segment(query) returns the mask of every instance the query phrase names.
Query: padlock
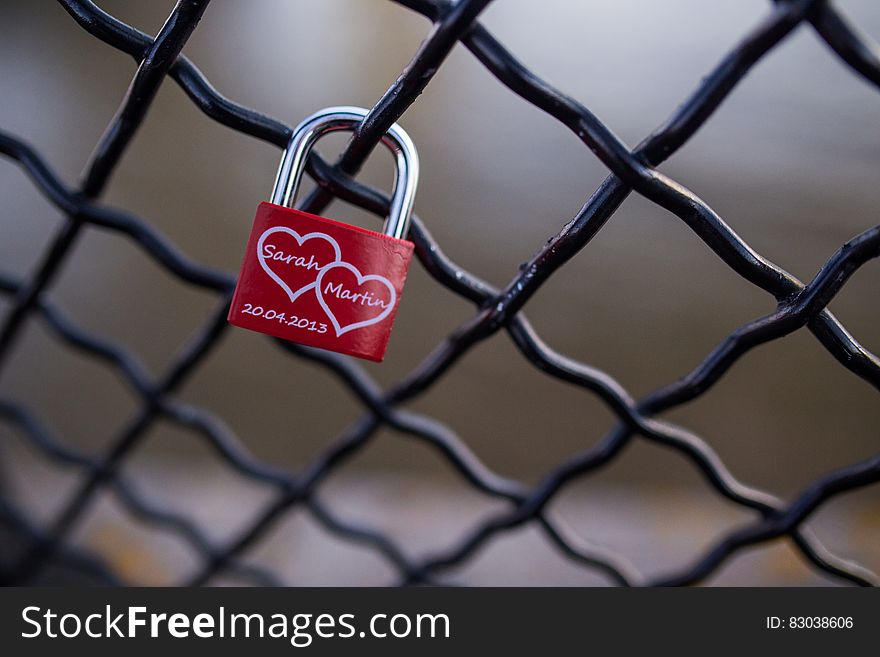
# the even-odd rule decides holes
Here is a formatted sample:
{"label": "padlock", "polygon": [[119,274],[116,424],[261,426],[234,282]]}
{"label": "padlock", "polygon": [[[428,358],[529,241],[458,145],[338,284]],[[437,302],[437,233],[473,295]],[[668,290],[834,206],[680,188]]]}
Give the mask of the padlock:
{"label": "padlock", "polygon": [[383,359],[415,245],[403,239],[407,233],[418,180],[418,154],[408,135],[395,123],[381,139],[395,156],[396,174],[389,214],[383,234],[291,208],[295,199],[308,153],[320,137],[332,131],[355,130],[368,111],[357,107],[331,107],[310,116],[295,129],[281,160],[270,202],[262,202],[258,207],[228,317],[231,324],[299,343],[375,361]]}

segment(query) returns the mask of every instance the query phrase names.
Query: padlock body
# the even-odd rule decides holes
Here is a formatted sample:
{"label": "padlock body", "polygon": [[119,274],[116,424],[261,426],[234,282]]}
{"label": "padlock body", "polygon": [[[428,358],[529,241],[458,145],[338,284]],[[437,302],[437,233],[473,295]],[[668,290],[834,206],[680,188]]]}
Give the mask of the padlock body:
{"label": "padlock body", "polygon": [[413,253],[413,243],[404,240],[264,201],[258,207],[228,317],[230,324],[307,345],[375,361],[383,359]]}

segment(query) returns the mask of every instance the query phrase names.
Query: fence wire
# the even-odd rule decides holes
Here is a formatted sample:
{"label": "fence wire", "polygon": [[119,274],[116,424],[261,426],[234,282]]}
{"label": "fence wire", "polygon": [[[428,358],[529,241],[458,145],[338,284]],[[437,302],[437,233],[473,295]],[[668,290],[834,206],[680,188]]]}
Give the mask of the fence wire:
{"label": "fence wire", "polygon": [[[824,475],[787,502],[739,482],[704,440],[657,415],[702,396],[746,351],[806,327],[842,366],[880,391],[880,360],[853,337],[825,307],[860,265],[880,255],[880,225],[869,229],[844,244],[806,285],[752,249],[700,197],[654,168],[688,142],[754,65],[796,28],[806,23],[854,73],[880,89],[880,47],[850,24],[832,2],[820,0],[774,0],[767,15],[706,77],[666,123],[632,150],[587,108],[531,72],[476,20],[490,0],[396,0],[431,20],[434,27],[400,76],[372,108],[335,164],[312,153],[307,169],[318,185],[299,207],[318,214],[336,197],[384,217],[388,207],[387,195],[352,179],[383,135],[429,84],[454,46],[460,42],[503,86],[568,127],[611,172],[580,210],[502,289],[495,289],[448,259],[417,216],[409,233],[419,261],[436,283],[474,303],[477,312],[426,355],[421,364],[395,385],[384,390],[352,359],[274,339],[289,356],[324,366],[364,405],[364,415],[300,472],[288,472],[253,458],[214,412],[176,400],[175,393],[220,342],[235,277],[195,263],[142,218],[97,202],[167,76],[172,78],[207,117],[237,131],[285,148],[291,127],[222,96],[182,52],[210,0],[179,0],[155,39],[137,30],[86,0],[58,0],[76,24],[101,41],[131,56],[139,65],[122,103],[97,145],[76,188],[65,185],[36,151],[14,135],[0,131],[0,152],[16,163],[65,218],[30,276],[23,280],[0,273],[0,290],[11,302],[0,329],[0,368],[8,359],[28,322],[41,321],[60,342],[113,368],[141,401],[135,416],[120,428],[106,451],[91,455],[64,444],[19,400],[0,399],[0,416],[53,463],[79,469],[83,477],[56,517],[44,527],[35,524],[0,490],[0,521],[25,546],[19,557],[1,565],[0,578],[7,584],[31,583],[59,564],[109,583],[121,583],[100,556],[72,546],[67,538],[102,490],[110,490],[135,519],[185,540],[199,556],[199,568],[183,584],[206,584],[222,572],[256,584],[279,584],[274,572],[244,563],[243,558],[293,508],[302,508],[337,537],[370,546],[391,563],[404,584],[441,583],[443,570],[462,563],[499,534],[528,523],[535,525],[571,561],[604,574],[610,582],[622,585],[685,585],[700,582],[744,548],[786,536],[817,571],[854,584],[877,585],[877,574],[829,552],[803,523],[833,496],[880,481],[880,455]],[[589,244],[632,190],[676,215],[732,270],[776,299],[776,311],[736,328],[685,376],[637,401],[608,374],[556,352],[541,340],[524,314],[525,304],[551,275]],[[524,358],[540,371],[598,396],[618,418],[618,425],[596,445],[563,462],[533,487],[496,475],[469,450],[465,442],[439,421],[401,408],[430,389],[464,354],[498,331],[505,331]],[[648,580],[617,553],[582,541],[548,506],[562,487],[611,463],[627,444],[638,438],[674,449],[703,475],[710,490],[755,514],[751,522],[728,532],[683,568]],[[160,377],[152,378],[128,348],[77,326],[45,297],[85,230],[110,230],[130,240],[182,283],[216,292],[217,306],[193,341],[184,345]],[[415,438],[434,448],[473,488],[511,504],[477,525],[454,547],[414,560],[382,532],[341,519],[317,496],[318,487],[342,464],[369,445],[382,426]],[[213,542],[196,522],[172,508],[160,508],[142,496],[120,467],[159,420],[170,421],[200,439],[241,476],[275,488],[275,498],[226,543]]]}

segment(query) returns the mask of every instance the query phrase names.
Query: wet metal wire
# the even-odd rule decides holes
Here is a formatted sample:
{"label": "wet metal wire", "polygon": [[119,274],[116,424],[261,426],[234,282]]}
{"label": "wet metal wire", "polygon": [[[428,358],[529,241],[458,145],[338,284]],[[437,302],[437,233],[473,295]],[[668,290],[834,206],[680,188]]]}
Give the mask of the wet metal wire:
{"label": "wet metal wire", "polygon": [[[200,557],[200,567],[184,584],[206,584],[221,572],[261,584],[278,584],[274,573],[243,563],[242,558],[293,507],[305,508],[315,520],[339,537],[373,547],[394,566],[404,584],[441,582],[444,569],[461,564],[494,537],[526,523],[535,524],[565,556],[621,585],[684,585],[701,581],[744,548],[786,536],[813,567],[832,578],[862,585],[878,584],[877,574],[829,552],[803,522],[833,496],[880,481],[880,455],[827,474],[787,501],[740,483],[703,439],[657,415],[703,395],[746,351],[805,328],[849,371],[880,391],[880,359],[857,342],[825,307],[860,265],[880,255],[880,225],[869,229],[844,244],[806,285],[752,249],[699,197],[655,168],[684,144],[713,113],[751,68],[796,28],[812,29],[854,73],[880,88],[880,47],[855,29],[831,2],[820,0],[775,0],[761,22],[704,78],[673,116],[632,150],[584,106],[532,73],[476,20],[490,0],[397,0],[432,21],[433,28],[404,71],[372,108],[335,164],[312,153],[307,169],[318,185],[299,207],[319,214],[334,197],[356,204],[382,217],[389,206],[386,195],[352,179],[387,129],[398,120],[433,78],[454,46],[461,43],[502,85],[567,126],[611,172],[570,221],[501,289],[495,289],[449,260],[416,216],[410,232],[419,261],[438,284],[474,303],[477,313],[437,345],[415,370],[395,385],[384,390],[351,359],[277,340],[277,346],[294,358],[324,365],[364,406],[364,415],[300,472],[288,472],[254,459],[214,412],[181,402],[173,395],[221,340],[234,277],[193,262],[143,219],[97,202],[165,79],[170,76],[206,116],[230,128],[284,148],[292,132],[289,126],[222,96],[181,52],[210,0],[179,0],[155,39],[125,24],[87,0],[58,0],[76,24],[101,41],[131,56],[139,65],[128,90],[75,188],[63,183],[39,154],[17,137],[0,131],[0,152],[17,164],[66,218],[27,280],[0,273],[0,291],[11,303],[0,327],[0,369],[4,366],[28,321],[41,321],[63,343],[114,368],[140,399],[138,411],[117,433],[106,451],[91,455],[64,444],[20,400],[0,399],[0,417],[54,463],[79,469],[83,475],[73,493],[47,527],[37,526],[0,490],[0,522],[27,545],[22,557],[1,566],[0,575],[5,583],[30,583],[58,563],[115,584],[119,580],[99,556],[69,545],[68,536],[102,490],[112,491],[134,518],[184,539]],[[588,245],[632,190],[679,217],[714,253],[746,281],[775,297],[777,310],[737,328],[684,377],[637,401],[606,373],[556,352],[539,337],[522,311],[533,294],[559,268]],[[468,450],[466,443],[440,421],[402,409],[403,405],[424,393],[467,352],[498,331],[505,331],[526,360],[544,373],[598,396],[618,418],[618,425],[597,444],[554,468],[533,488],[497,475]],[[583,541],[547,506],[563,486],[610,463],[629,442],[639,439],[665,445],[692,463],[718,495],[755,513],[753,521],[726,534],[682,569],[648,580],[620,555]],[[125,236],[182,282],[216,292],[218,305],[194,340],[182,347],[161,377],[152,378],[129,349],[77,326],[45,297],[82,233],[96,227]],[[382,532],[341,519],[317,495],[318,486],[338,467],[368,445],[382,426],[426,442],[481,493],[510,501],[509,507],[472,528],[459,544],[415,561]],[[227,543],[214,543],[197,523],[174,509],[160,508],[143,497],[119,467],[158,420],[171,421],[201,439],[242,476],[275,488],[275,498]]]}

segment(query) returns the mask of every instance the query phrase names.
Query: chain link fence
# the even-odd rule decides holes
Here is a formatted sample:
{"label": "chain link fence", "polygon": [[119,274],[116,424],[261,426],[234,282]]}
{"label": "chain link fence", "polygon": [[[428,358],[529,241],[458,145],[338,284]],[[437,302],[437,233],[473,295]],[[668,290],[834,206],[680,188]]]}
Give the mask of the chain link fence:
{"label": "chain link fence", "polygon": [[[810,565],[833,579],[861,585],[877,585],[878,577],[864,567],[833,555],[803,523],[833,496],[880,481],[880,455],[826,474],[786,501],[739,482],[703,439],[657,415],[702,396],[750,349],[804,328],[843,366],[872,387],[880,389],[880,360],[847,331],[825,307],[859,267],[880,254],[880,225],[869,229],[840,246],[811,281],[805,284],[752,249],[699,197],[655,168],[689,141],[755,64],[804,22],[853,73],[880,88],[880,48],[856,30],[832,3],[819,0],[776,0],[765,18],[705,77],[669,120],[632,150],[585,107],[531,72],[476,20],[490,0],[397,0],[399,4],[430,19],[434,27],[403,72],[374,106],[334,164],[313,153],[306,169],[318,185],[299,207],[318,214],[336,197],[384,217],[389,203],[386,195],[353,179],[389,126],[400,118],[439,71],[451,50],[460,42],[502,85],[566,126],[612,172],[577,214],[498,290],[451,262],[417,216],[410,231],[419,262],[438,285],[473,303],[477,312],[426,355],[420,365],[395,385],[383,389],[353,360],[276,339],[274,344],[295,362],[305,360],[328,369],[363,405],[363,416],[301,471],[289,472],[253,458],[215,412],[176,400],[175,393],[221,342],[234,277],[192,261],[146,220],[97,202],[147,113],[161,84],[170,76],[208,119],[284,149],[292,132],[289,126],[220,95],[192,62],[180,54],[209,4],[208,0],[179,0],[156,38],[137,31],[87,0],[58,0],[75,24],[106,44],[130,55],[139,65],[128,90],[76,187],[65,185],[36,151],[14,135],[0,132],[0,152],[21,167],[36,187],[66,218],[25,280],[0,273],[0,290],[10,303],[0,329],[0,369],[6,364],[28,322],[41,321],[61,343],[111,367],[139,398],[138,413],[120,428],[105,451],[92,454],[66,445],[20,400],[0,399],[0,417],[55,465],[79,469],[82,479],[48,526],[38,526],[7,491],[0,490],[0,520],[19,548],[4,557],[0,576],[7,585],[35,582],[57,564],[109,583],[121,582],[100,556],[73,546],[68,538],[101,491],[111,491],[134,519],[181,538],[199,555],[200,568],[183,584],[206,584],[222,573],[256,584],[279,584],[275,572],[244,563],[245,554],[294,508],[302,508],[337,537],[369,546],[390,562],[404,584],[439,583],[444,570],[464,563],[495,537],[527,523],[539,528],[566,558],[621,585],[686,585],[701,582],[739,551],[786,536]],[[716,346],[694,370],[637,401],[607,373],[562,355],[543,342],[524,315],[527,302],[556,271],[589,244],[632,190],[676,215],[733,271],[777,300],[776,311],[742,325]],[[615,415],[619,425],[595,445],[560,464],[532,487],[497,475],[468,449],[466,442],[437,420],[402,408],[425,393],[468,352],[499,331],[507,334],[524,359],[543,373],[599,397]],[[730,530],[683,568],[646,581],[620,554],[584,542],[548,507],[561,488],[610,464],[629,442],[646,440],[674,450],[702,474],[710,491],[755,515],[750,523]],[[130,240],[182,283],[216,293],[216,310],[159,377],[151,377],[129,349],[79,327],[45,297],[84,232],[97,229],[112,232]],[[321,483],[368,444],[383,427],[428,444],[458,472],[467,485],[510,504],[470,530],[459,544],[414,561],[386,534],[342,519],[315,494]],[[214,540],[197,523],[173,508],[160,508],[140,494],[120,467],[158,421],[171,422],[205,443],[240,476],[275,489],[274,499],[224,544]]]}

